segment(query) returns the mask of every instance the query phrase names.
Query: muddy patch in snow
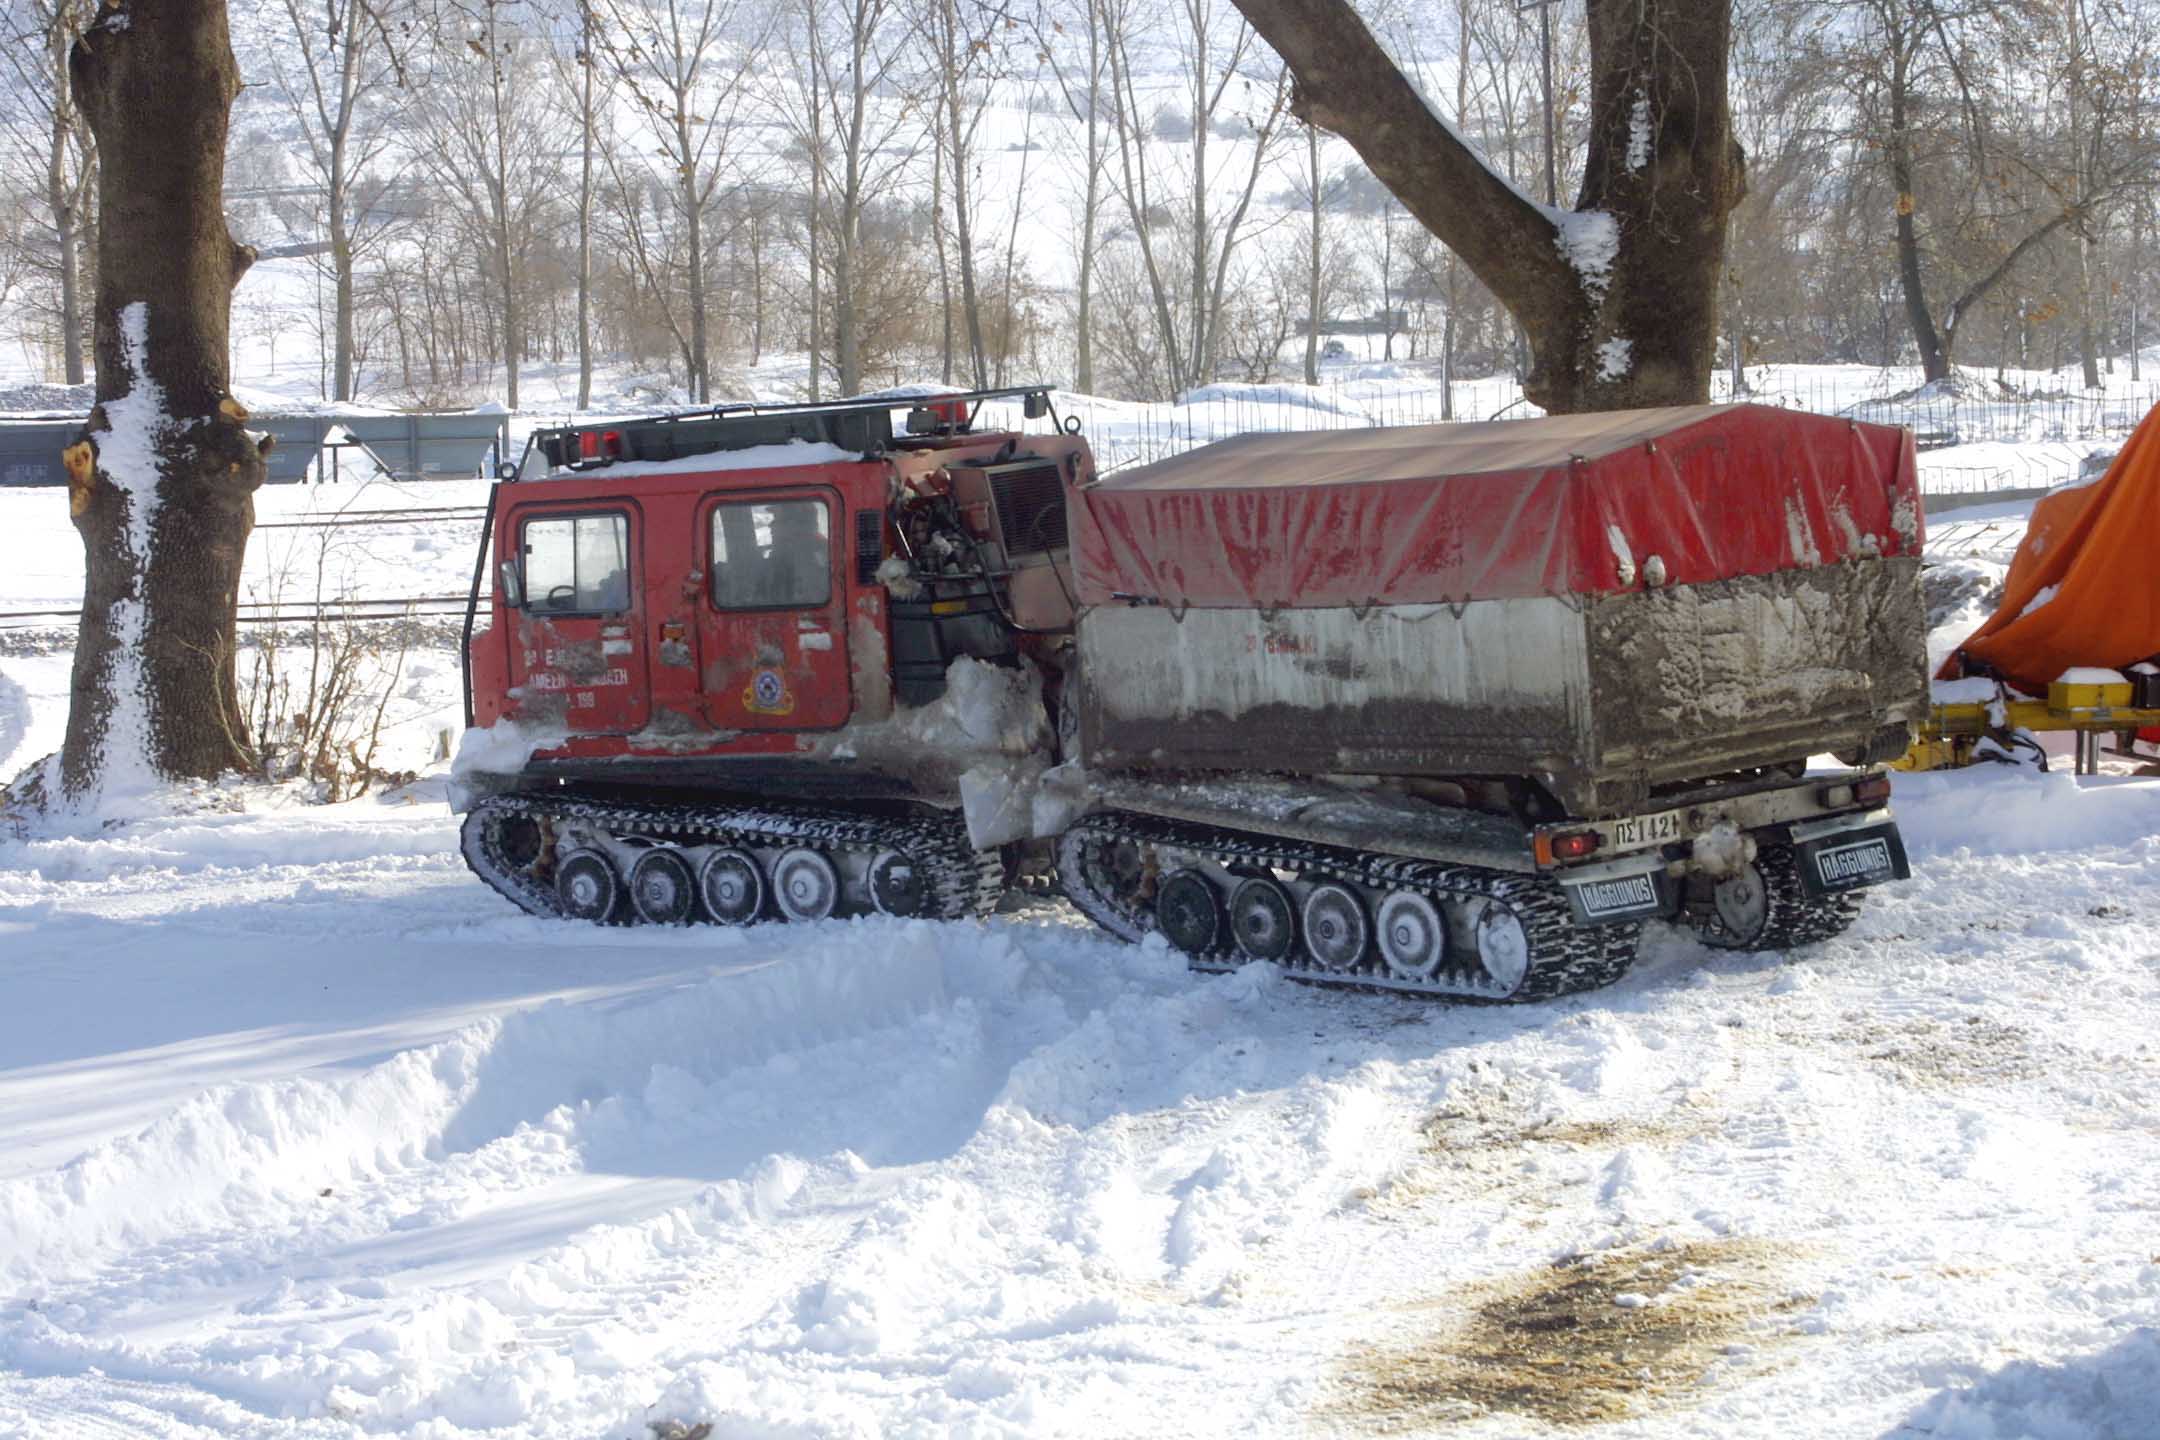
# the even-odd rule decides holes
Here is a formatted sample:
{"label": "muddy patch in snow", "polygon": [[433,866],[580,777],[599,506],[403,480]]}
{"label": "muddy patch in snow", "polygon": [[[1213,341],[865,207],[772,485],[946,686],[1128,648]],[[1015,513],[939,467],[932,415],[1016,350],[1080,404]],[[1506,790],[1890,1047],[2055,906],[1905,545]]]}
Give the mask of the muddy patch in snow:
{"label": "muddy patch in snow", "polygon": [[1624,1152],[1639,1147],[1658,1149],[1676,1146],[1716,1130],[1718,1117],[1685,1102],[1645,1115],[1590,1119],[1527,1115],[1500,1092],[1471,1094],[1432,1113],[1421,1125],[1421,1156],[1381,1187],[1352,1196],[1378,1218],[1404,1218],[1431,1200],[1502,1191],[1513,1196],[1509,1212],[1533,1228],[1540,1223],[1535,1213],[1559,1202],[1566,1194],[1543,1161],[1559,1161],[1576,1152]]}
{"label": "muddy patch in snow", "polygon": [[2041,1074],[2041,1064],[2032,1051],[2030,1034],[2020,1027],[1977,1014],[1958,1019],[1919,1018],[1892,1022],[1848,1015],[1844,1024],[1825,1032],[1787,1032],[1780,1037],[1819,1050],[1848,1050],[1899,1081],[1928,1087],[1950,1087],[2025,1079]]}
{"label": "muddy patch in snow", "polygon": [[1427,1151],[1436,1158],[1457,1159],[1498,1148],[1543,1145],[1572,1148],[1674,1143],[1706,1132],[1711,1126],[1710,1117],[1682,1108],[1651,1115],[1593,1120],[1548,1119],[1529,1123],[1472,1104],[1439,1110],[1426,1120],[1423,1129]]}
{"label": "muddy patch in snow", "polygon": [[1661,1402],[1680,1402],[1717,1367],[1748,1364],[1764,1345],[1789,1329],[1780,1318],[1811,1303],[1779,1283],[1780,1248],[1759,1241],[1728,1240],[1565,1258],[1549,1267],[1489,1281],[1440,1298],[1404,1307],[1397,1318],[1402,1330],[1426,1332],[1408,1346],[1366,1347],[1348,1357],[1346,1410],[1369,1428],[1398,1433],[1505,1412],[1567,1427],[1625,1419]]}

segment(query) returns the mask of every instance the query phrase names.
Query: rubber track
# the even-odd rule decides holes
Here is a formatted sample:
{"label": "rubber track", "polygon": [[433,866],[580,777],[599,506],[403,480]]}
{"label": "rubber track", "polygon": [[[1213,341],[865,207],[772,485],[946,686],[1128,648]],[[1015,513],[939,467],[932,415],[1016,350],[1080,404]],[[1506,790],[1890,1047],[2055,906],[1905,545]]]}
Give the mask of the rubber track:
{"label": "rubber track", "polygon": [[994,910],[1004,891],[1004,867],[998,852],[972,849],[961,817],[889,818],[780,806],[637,805],[541,796],[491,796],[472,807],[461,829],[461,851],[473,872],[528,913],[557,918],[563,914],[555,888],[517,870],[500,850],[501,822],[516,817],[586,826],[618,839],[645,838],[677,845],[719,845],[745,848],[806,845],[827,850],[899,850],[932,872],[931,902],[923,918],[956,919],[986,916]]}
{"label": "rubber track", "polygon": [[[1351,971],[1332,971],[1302,955],[1285,964],[1288,974],[1307,982],[1461,999],[1514,1003],[1541,1000],[1611,984],[1625,973],[1635,959],[1640,924],[1575,927],[1570,906],[1557,883],[1546,877],[1287,842],[1214,827],[1121,812],[1101,812],[1081,820],[1058,841],[1058,871],[1069,899],[1095,922],[1124,939],[1137,940],[1155,928],[1152,914],[1094,891],[1085,877],[1085,860],[1092,845],[1123,838],[1226,865],[1284,869],[1384,890],[1408,889],[1435,899],[1484,899],[1506,906],[1521,923],[1532,953],[1529,972],[1514,993],[1502,993],[1476,965],[1436,975],[1431,982],[1408,982],[1392,976],[1376,954]],[[1242,961],[1188,958],[1196,970],[1234,970]]]}
{"label": "rubber track", "polygon": [[1720,948],[1754,953],[1779,952],[1831,939],[1847,930],[1860,915],[1861,893],[1849,891],[1816,898],[1808,893],[1800,871],[1797,850],[1789,845],[1764,846],[1755,858],[1772,908],[1762,933],[1750,943],[1737,946],[1706,927],[1701,933],[1705,943]]}

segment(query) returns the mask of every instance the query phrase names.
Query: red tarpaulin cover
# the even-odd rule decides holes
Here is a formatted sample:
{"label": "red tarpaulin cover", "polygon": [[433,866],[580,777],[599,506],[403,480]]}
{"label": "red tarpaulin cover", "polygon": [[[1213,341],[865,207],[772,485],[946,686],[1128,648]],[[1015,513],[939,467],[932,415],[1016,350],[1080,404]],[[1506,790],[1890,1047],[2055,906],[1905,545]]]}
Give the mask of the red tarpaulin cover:
{"label": "red tarpaulin cover", "polygon": [[1983,662],[2023,692],[2040,696],[2066,669],[2089,666],[2120,669],[2160,652],[2160,424],[2160,407],[2144,420],[2098,482],[2057,490],[2035,503],[2025,536],[2013,558],[1998,609],[1944,664],[1940,677],[1953,679],[1965,672],[1964,657]]}
{"label": "red tarpaulin cover", "polygon": [[1852,554],[1918,555],[1922,526],[1912,440],[1905,430],[1755,404],[1553,416],[1546,419],[1240,436],[1164,461],[1111,474],[1079,489],[1074,510],[1079,599],[1095,605],[1125,596],[1203,607],[1341,607],[1614,592],[1637,586],[1652,555],[1661,559],[1667,584],[1687,584],[1836,562]]}

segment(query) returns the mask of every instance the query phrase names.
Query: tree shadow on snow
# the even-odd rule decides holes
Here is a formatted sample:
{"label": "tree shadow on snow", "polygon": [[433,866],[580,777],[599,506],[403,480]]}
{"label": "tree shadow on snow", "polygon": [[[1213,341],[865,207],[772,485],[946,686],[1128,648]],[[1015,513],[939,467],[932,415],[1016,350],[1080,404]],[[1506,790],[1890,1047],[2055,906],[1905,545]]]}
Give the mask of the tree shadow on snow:
{"label": "tree shadow on snow", "polygon": [[1974,1383],[1945,1389],[1929,1397],[1906,1419],[1886,1433],[1882,1440],[1914,1440],[1918,1437],[2077,1436],[2084,1440],[2141,1440],[2154,1434],[2160,1407],[2160,1330],[2141,1327],[2106,1349],[2062,1361],[2019,1361],[1977,1376]]}

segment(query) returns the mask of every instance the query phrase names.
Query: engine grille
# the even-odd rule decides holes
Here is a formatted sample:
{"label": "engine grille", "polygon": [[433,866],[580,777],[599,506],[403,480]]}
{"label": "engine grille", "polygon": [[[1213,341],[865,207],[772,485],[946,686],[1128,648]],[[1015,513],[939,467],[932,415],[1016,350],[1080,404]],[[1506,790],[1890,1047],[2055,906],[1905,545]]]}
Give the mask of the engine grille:
{"label": "engine grille", "polygon": [[1038,555],[1068,547],[1067,515],[1060,470],[1054,462],[1003,468],[991,471],[991,487],[1001,534],[1007,556]]}

